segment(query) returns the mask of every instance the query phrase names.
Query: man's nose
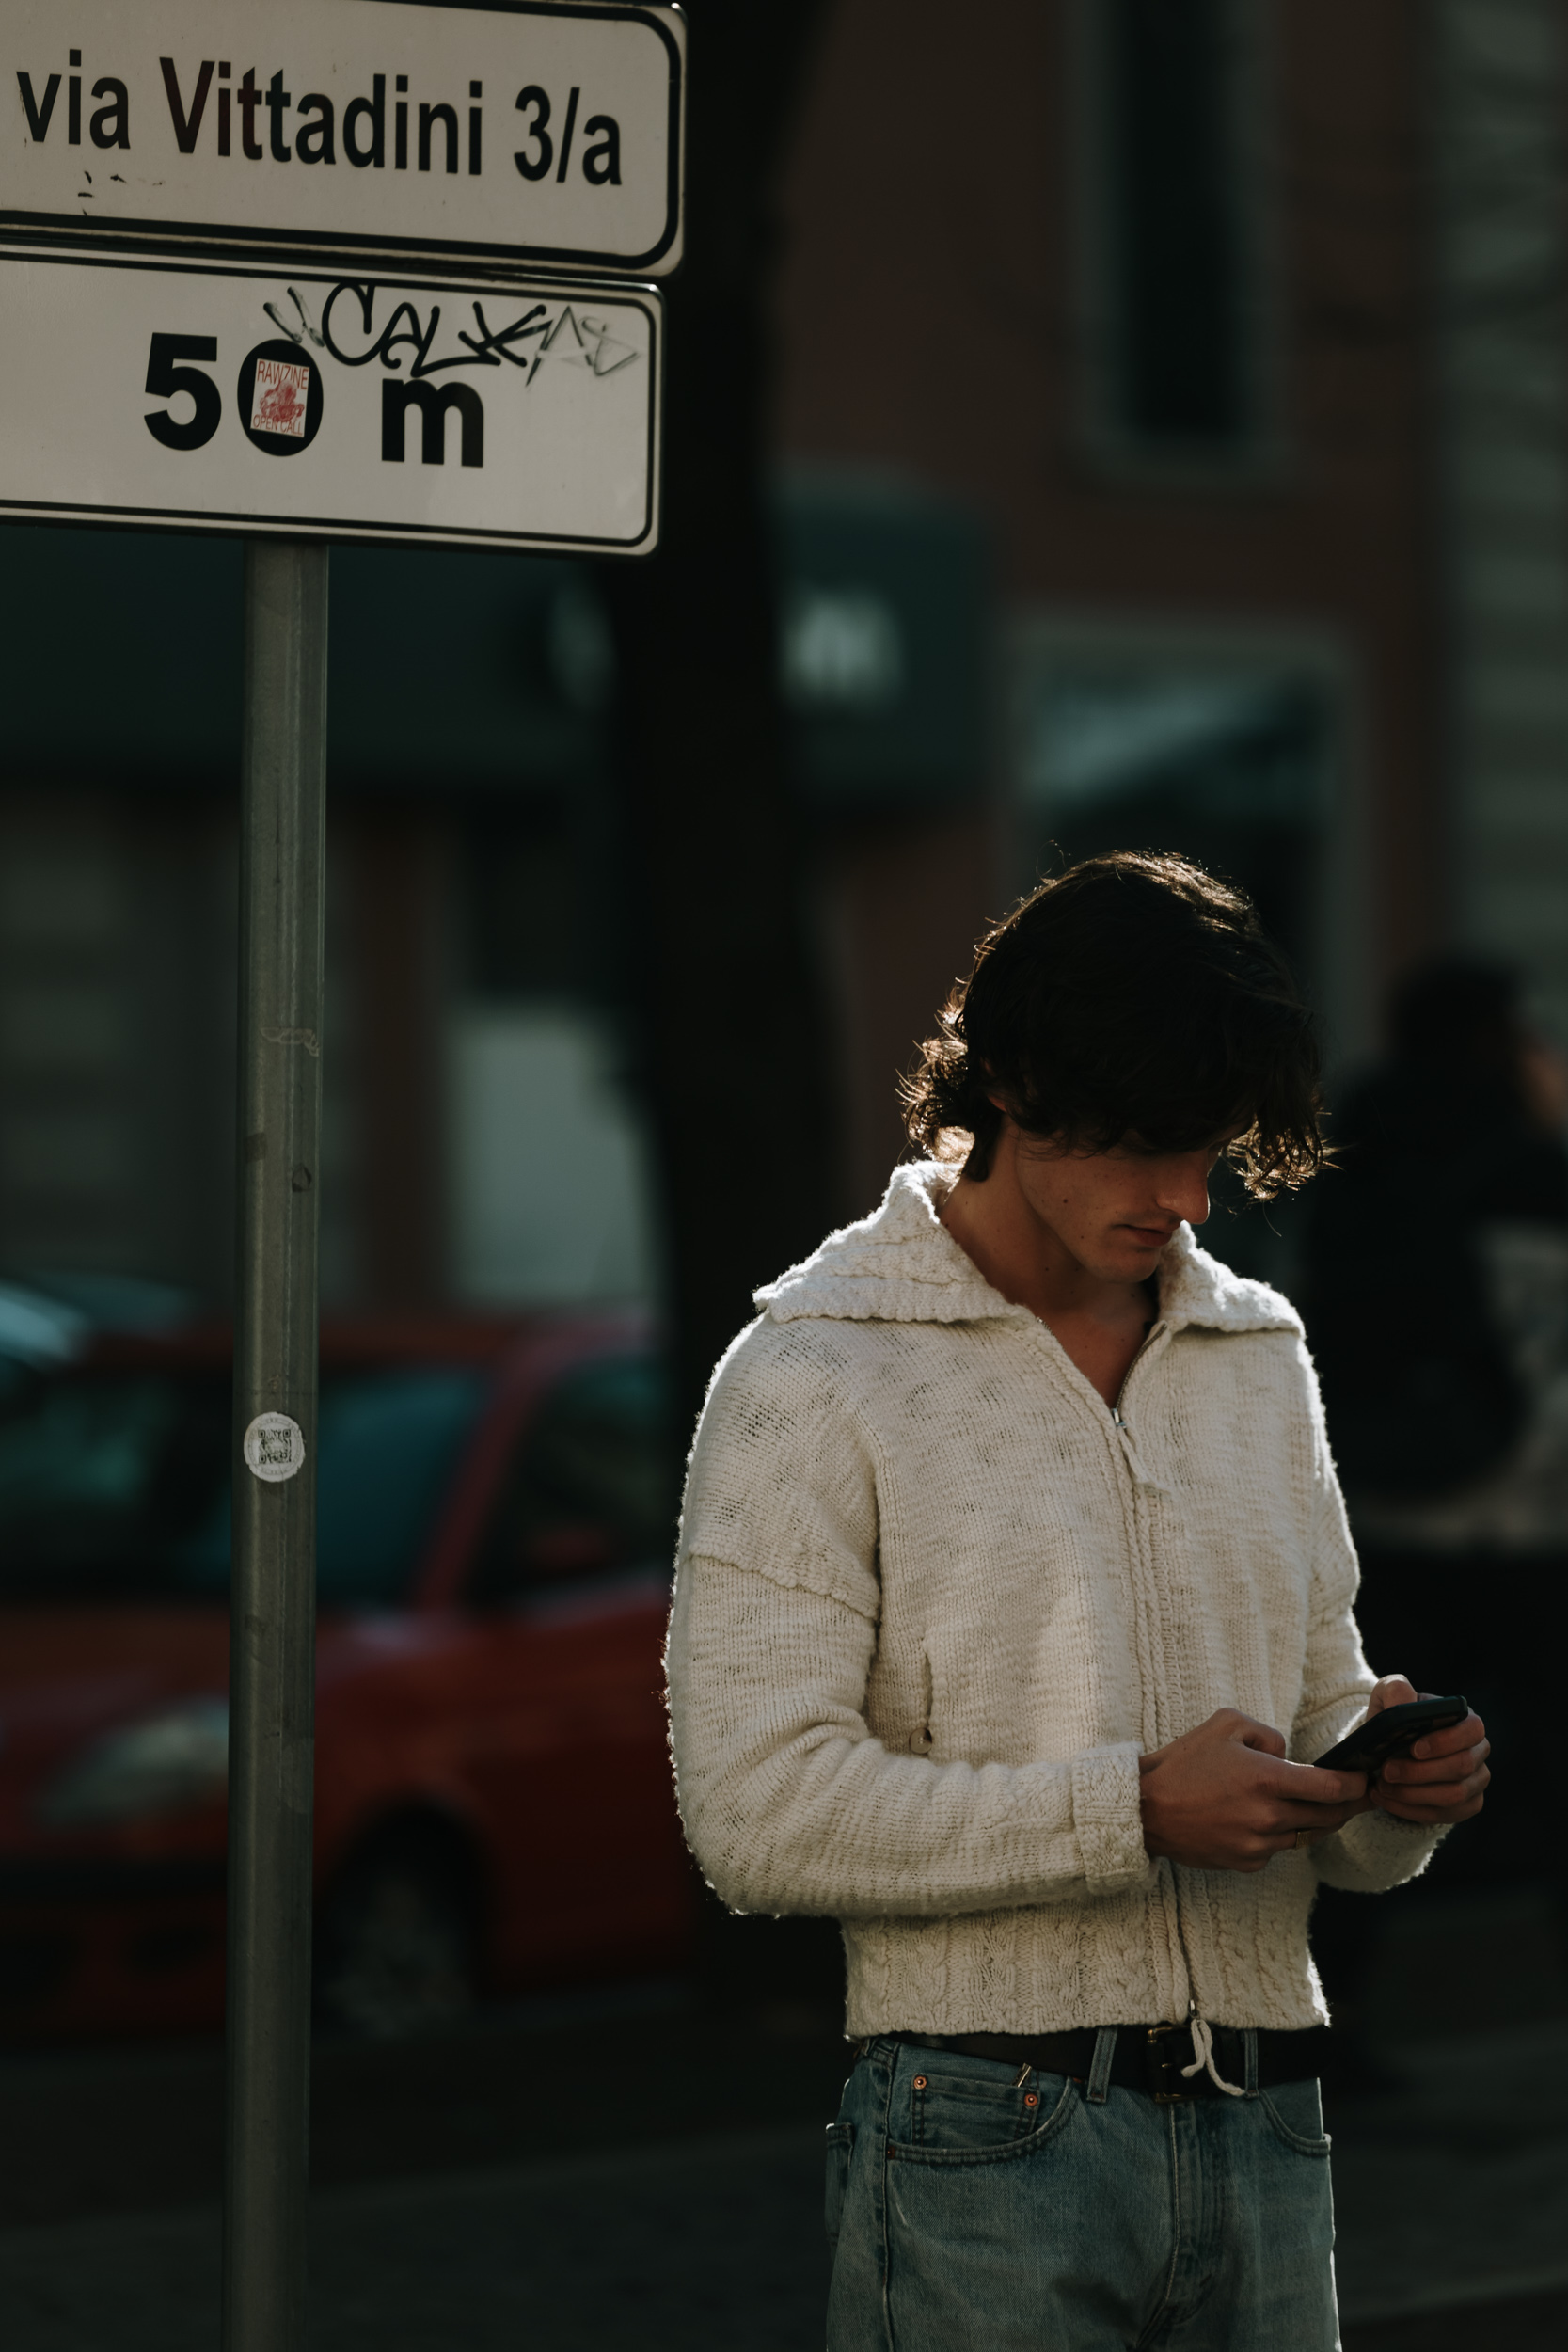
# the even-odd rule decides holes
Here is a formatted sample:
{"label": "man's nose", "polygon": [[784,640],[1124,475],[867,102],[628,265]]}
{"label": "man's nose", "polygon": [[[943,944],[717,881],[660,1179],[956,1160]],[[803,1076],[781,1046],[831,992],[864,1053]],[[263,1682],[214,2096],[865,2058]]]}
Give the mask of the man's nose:
{"label": "man's nose", "polygon": [[1160,1187],[1159,1201],[1162,1209],[1196,1227],[1205,1222],[1210,1213],[1209,1179],[1210,1168],[1208,1152],[1200,1152],[1173,1159],[1169,1166],[1169,1175]]}

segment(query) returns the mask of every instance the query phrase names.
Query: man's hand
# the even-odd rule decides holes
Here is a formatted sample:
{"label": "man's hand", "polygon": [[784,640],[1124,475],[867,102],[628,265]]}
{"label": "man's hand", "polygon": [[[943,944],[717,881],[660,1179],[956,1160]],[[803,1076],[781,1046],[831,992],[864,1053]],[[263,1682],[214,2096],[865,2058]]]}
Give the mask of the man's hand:
{"label": "man's hand", "polygon": [[[1383,1765],[1370,1789],[1372,1805],[1401,1820],[1425,1826],[1447,1825],[1471,1818],[1481,1809],[1490,1774],[1486,1760],[1491,1749],[1481,1719],[1472,1711],[1464,1722],[1418,1740],[1409,1758],[1393,1758]],[[1413,1702],[1419,1695],[1404,1677],[1389,1674],[1380,1678],[1369,1697],[1368,1720],[1387,1708]]]}
{"label": "man's hand", "polygon": [[1370,1805],[1364,1773],[1327,1771],[1285,1761],[1287,1740],[1278,1731],[1229,1708],[1219,1710],[1193,1732],[1140,1758],[1144,1843],[1148,1853],[1197,1868],[1258,1872],[1273,1856],[1298,1843],[1298,1831],[1312,1838],[1331,1834]]}

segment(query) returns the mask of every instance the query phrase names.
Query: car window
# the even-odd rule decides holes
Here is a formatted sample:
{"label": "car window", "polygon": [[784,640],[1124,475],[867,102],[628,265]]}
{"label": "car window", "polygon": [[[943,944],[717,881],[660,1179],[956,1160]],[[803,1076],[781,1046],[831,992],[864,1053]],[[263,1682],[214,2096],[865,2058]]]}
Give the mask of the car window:
{"label": "car window", "polygon": [[468,1596],[482,1604],[502,1601],[541,1585],[598,1571],[667,1562],[673,1552],[677,1497],[670,1438],[668,1391],[661,1365],[654,1359],[641,1356],[605,1359],[577,1368],[558,1381],[518,1437],[499,1494],[475,1557]]}
{"label": "car window", "polygon": [[127,1597],[177,1585],[176,1554],[207,1518],[225,1486],[229,1435],[229,1385],[223,1380],[181,1379],[151,1374],[28,1378],[11,1383],[0,1403],[0,1593],[36,1597]]}
{"label": "car window", "polygon": [[474,1427],[489,1384],[486,1375],[470,1367],[438,1367],[326,1384],[322,1397],[318,1486],[318,1598],[324,1604],[389,1597],[404,1591],[430,1538],[463,1446]]}
{"label": "car window", "polygon": [[[224,1597],[230,1578],[230,1391],[227,1379],[116,1374],[37,1381],[0,1397],[0,1594],[41,1598]],[[385,1605],[402,1597],[428,1542],[461,1452],[486,1401],[488,1374],[470,1366],[418,1366],[329,1375],[323,1383],[317,1440],[318,1597],[323,1606]]]}

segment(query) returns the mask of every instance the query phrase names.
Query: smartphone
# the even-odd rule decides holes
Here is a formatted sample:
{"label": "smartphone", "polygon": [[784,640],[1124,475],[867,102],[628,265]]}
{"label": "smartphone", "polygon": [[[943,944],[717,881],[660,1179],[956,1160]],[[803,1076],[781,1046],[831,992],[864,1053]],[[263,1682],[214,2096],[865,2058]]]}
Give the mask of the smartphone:
{"label": "smartphone", "polygon": [[1469,1712],[1468,1701],[1461,1695],[1433,1696],[1387,1708],[1356,1727],[1324,1755],[1314,1760],[1317,1767],[1332,1770],[1359,1771],[1373,1774],[1390,1758],[1407,1756],[1417,1740],[1428,1733],[1445,1729],[1463,1721]]}

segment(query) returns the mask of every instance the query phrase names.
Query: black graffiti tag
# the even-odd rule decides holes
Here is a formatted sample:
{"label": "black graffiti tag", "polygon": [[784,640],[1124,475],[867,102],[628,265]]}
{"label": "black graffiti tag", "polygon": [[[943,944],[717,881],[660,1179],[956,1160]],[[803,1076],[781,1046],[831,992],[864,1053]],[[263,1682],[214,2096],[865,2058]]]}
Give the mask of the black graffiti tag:
{"label": "black graffiti tag", "polygon": [[[538,302],[505,327],[491,329],[479,298],[472,302],[477,335],[459,329],[455,338],[465,350],[431,358],[442,315],[440,304],[434,304],[424,326],[413,301],[401,299],[378,335],[373,332],[378,285],[343,280],[334,286],[324,306],[319,340],[333,358],[348,367],[361,367],[378,359],[389,372],[402,372],[401,349],[413,352],[408,373],[414,381],[451,368],[515,366],[530,372],[537,359],[537,348],[527,348],[532,339],[545,336],[550,324],[547,305]],[[357,300],[360,334],[371,339],[362,350],[344,349],[333,333],[333,312],[341,297],[347,295]]]}

